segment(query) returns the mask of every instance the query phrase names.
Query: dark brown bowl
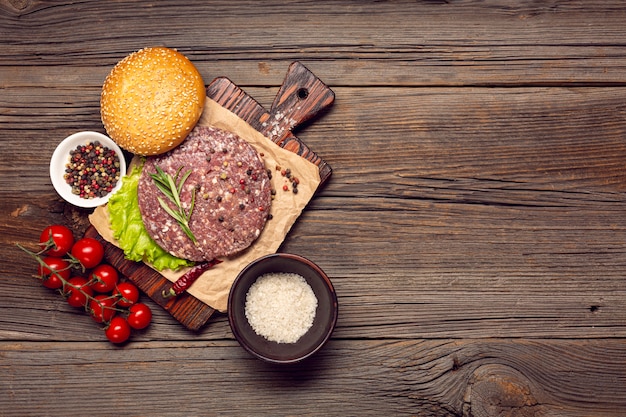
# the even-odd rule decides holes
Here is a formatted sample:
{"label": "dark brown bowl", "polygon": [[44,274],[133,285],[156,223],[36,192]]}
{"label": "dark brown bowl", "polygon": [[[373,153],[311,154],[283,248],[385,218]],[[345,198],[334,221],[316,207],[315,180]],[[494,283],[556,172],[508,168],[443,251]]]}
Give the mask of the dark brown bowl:
{"label": "dark brown bowl", "polygon": [[[262,257],[252,262],[239,273],[232,286],[228,301],[228,317],[233,334],[243,348],[255,357],[270,363],[290,364],[304,360],[320,350],[329,339],[335,327],[338,315],[338,303],[332,283],[326,274],[315,264],[309,260],[299,255],[283,253],[277,253]],[[245,304],[248,291],[252,284],[263,274],[278,272],[293,273],[301,275],[311,287],[318,301],[315,317],[311,328],[295,343],[278,343],[270,341],[254,332],[245,315]]]}

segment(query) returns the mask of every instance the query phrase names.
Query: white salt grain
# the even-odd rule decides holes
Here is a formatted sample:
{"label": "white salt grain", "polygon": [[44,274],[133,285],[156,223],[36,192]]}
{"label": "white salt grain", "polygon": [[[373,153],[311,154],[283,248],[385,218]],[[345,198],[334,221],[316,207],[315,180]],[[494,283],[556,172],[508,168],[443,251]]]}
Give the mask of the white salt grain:
{"label": "white salt grain", "polygon": [[314,319],[317,306],[317,299],[311,287],[302,276],[292,273],[267,273],[258,278],[248,291],[245,306],[245,314],[251,326],[256,333],[270,341],[281,343],[295,343],[311,328]]}

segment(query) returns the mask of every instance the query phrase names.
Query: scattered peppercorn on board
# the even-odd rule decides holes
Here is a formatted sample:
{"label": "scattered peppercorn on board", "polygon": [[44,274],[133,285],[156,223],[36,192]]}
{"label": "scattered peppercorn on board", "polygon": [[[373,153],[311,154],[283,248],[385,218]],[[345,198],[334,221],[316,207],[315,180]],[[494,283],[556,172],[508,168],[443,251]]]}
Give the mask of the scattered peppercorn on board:
{"label": "scattered peppercorn on board", "polygon": [[[248,123],[258,131],[283,148],[293,152],[310,161],[319,167],[321,185],[328,180],[332,173],[331,167],[292,133],[296,127],[318,115],[334,102],[334,92],[300,62],[294,62],[290,66],[283,82],[269,111],[226,77],[215,78],[206,88],[207,96]],[[213,308],[187,293],[183,293],[174,298],[164,298],[161,293],[171,287],[171,282],[162,276],[156,271],[144,264],[126,260],[122,250],[101,238],[93,226],[86,231],[86,236],[97,238],[102,242],[105,248],[105,259],[149,296],[152,300],[163,308],[185,327],[196,332],[205,325],[215,312]]]}

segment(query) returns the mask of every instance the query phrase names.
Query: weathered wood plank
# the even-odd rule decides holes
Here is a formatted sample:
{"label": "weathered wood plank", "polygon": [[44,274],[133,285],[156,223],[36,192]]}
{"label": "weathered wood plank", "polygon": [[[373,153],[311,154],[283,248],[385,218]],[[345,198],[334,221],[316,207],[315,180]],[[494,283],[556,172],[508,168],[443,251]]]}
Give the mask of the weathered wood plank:
{"label": "weathered wood plank", "polygon": [[[528,416],[618,416],[626,405],[626,349],[621,341],[448,340],[392,340],[356,341],[333,340],[312,360],[287,368],[269,366],[253,359],[233,341],[198,342],[188,341],[138,343],[123,349],[114,349],[106,343],[50,343],[0,342],[0,406],[5,416],[61,415],[65,416],[138,415],[200,415],[215,416],[244,415],[349,415],[484,416],[505,415]],[[76,398],[90,397],[77,407]]]}
{"label": "weathered wood plank", "polygon": [[[59,80],[67,85],[100,84],[111,67],[131,51],[158,44],[178,48],[195,62],[208,83],[216,76],[227,76],[240,86],[258,85],[275,86],[281,83],[285,66],[297,58],[331,86],[394,85],[416,86],[485,85],[541,85],[593,83],[606,85],[626,83],[626,55],[624,49],[626,10],[620,1],[561,2],[555,0],[537,3],[455,1],[451,2],[351,2],[333,1],[309,3],[300,1],[244,2],[119,2],[103,4],[97,1],[74,3],[4,2],[0,6],[5,12],[0,17],[0,30],[3,40],[3,65],[0,69],[0,81],[4,86],[41,85],[39,66],[46,73],[46,80]],[[159,31],[146,30],[158,21]],[[17,4],[26,6],[17,11]],[[247,27],[241,30],[242,19]]]}

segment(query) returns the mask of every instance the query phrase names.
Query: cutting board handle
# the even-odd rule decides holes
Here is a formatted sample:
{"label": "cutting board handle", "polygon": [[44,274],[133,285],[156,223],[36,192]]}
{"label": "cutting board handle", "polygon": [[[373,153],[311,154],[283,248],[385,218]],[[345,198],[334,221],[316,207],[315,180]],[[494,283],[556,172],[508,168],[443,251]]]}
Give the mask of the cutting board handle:
{"label": "cutting board handle", "polygon": [[323,183],[330,178],[332,171],[331,167],[298,138],[293,134],[292,130],[318,114],[333,103],[336,94],[302,64],[296,61],[291,64],[272,106],[271,111],[268,111],[249,95],[225,76],[214,79],[207,87],[207,96],[248,123],[255,129],[282,147],[299,155],[320,167],[320,177]]}
{"label": "cutting board handle", "polygon": [[334,92],[301,63],[296,61],[290,65],[284,80],[268,113],[261,117],[261,132],[279,145],[287,138],[292,137],[292,131],[298,126],[315,116],[333,103],[335,96]]}

